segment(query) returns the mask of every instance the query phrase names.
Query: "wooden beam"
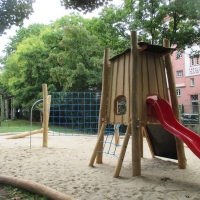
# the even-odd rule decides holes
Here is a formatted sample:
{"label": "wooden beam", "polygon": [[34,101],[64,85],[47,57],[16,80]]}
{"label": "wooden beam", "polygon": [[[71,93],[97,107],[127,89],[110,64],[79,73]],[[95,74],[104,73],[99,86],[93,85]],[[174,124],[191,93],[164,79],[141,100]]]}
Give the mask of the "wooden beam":
{"label": "wooden beam", "polygon": [[138,48],[139,53],[140,52],[141,52],[147,49],[149,47],[146,45],[144,45]]}
{"label": "wooden beam", "polygon": [[120,141],[119,134],[120,136],[119,131],[119,126],[116,130],[116,124],[114,124],[114,135],[115,141],[115,145],[119,145],[120,143]]}
{"label": "wooden beam", "polygon": [[[170,57],[170,55],[169,54],[164,57],[165,58],[165,62],[167,73],[169,88],[170,95],[172,106],[173,111],[175,116],[178,121],[180,121],[180,116],[179,112],[177,96],[176,92],[175,81],[174,76],[173,69]],[[176,141],[176,146],[178,158],[178,165],[180,169],[185,169],[186,167],[186,160],[184,148],[183,142],[179,139],[175,137]],[[170,46],[170,42],[166,39],[164,39],[163,42],[163,46],[169,48]]]}
{"label": "wooden beam", "polygon": [[116,169],[115,167],[115,171],[113,177],[117,178],[118,177],[121,170],[121,169],[123,162],[126,151],[128,144],[130,136],[131,127],[130,123],[127,128],[125,136],[121,149],[117,164]]}
{"label": "wooden beam", "polygon": [[[101,99],[99,115],[98,130],[98,134],[100,134],[100,132],[102,125],[102,119],[106,117],[106,104],[108,93],[108,68],[110,64],[108,60],[109,60],[110,53],[110,49],[108,47],[104,52],[103,66],[102,81],[102,86]],[[103,157],[103,155],[98,153],[96,161],[98,163],[102,163]],[[99,147],[98,151],[102,151],[103,147],[103,143],[102,142],[99,146]],[[104,134],[102,134],[100,139],[103,141],[104,139]]]}
{"label": "wooden beam", "polygon": [[146,140],[148,144],[152,157],[155,157],[155,155],[151,141],[149,137],[149,135],[147,131],[146,127],[142,127],[142,130],[146,138]]}
{"label": "wooden beam", "polygon": [[47,91],[47,84],[42,84],[43,94],[43,147],[47,147],[48,145],[48,116],[49,118],[48,111],[48,103],[47,94],[48,96]]}
{"label": "wooden beam", "polygon": [[173,54],[173,50],[170,50],[166,51],[166,52],[161,55],[164,56],[171,54],[172,52]]}
{"label": "wooden beam", "polygon": [[27,136],[33,135],[34,134],[43,133],[43,128],[40,128],[42,129],[31,131],[32,132],[27,132],[14,135],[8,137],[5,139],[14,139],[23,138]]}
{"label": "wooden beam", "polygon": [[104,130],[105,130],[107,124],[104,122],[103,123],[101,129],[99,133],[97,141],[95,147],[93,151],[93,153],[90,160],[89,165],[89,166],[93,166],[95,159],[97,156],[98,155],[103,153],[101,152],[102,153],[97,153],[99,152],[99,148],[102,143],[103,145],[103,141],[101,140],[104,134]]}
{"label": "wooden beam", "polygon": [[139,111],[138,113],[139,105],[139,94],[141,91],[140,92],[138,87],[139,77],[138,78],[139,71],[139,65],[138,67],[139,59],[139,52],[137,48],[137,35],[136,31],[131,31],[131,46],[132,66],[132,92],[131,90],[132,98],[131,114],[132,128],[132,175],[135,176],[140,176],[141,174],[141,155],[140,136],[140,128],[138,127],[139,123]]}
{"label": "wooden beam", "polygon": [[142,159],[143,157],[143,130],[142,132],[143,128],[140,124],[140,128],[139,126],[140,130],[140,143],[141,155],[140,155]]}

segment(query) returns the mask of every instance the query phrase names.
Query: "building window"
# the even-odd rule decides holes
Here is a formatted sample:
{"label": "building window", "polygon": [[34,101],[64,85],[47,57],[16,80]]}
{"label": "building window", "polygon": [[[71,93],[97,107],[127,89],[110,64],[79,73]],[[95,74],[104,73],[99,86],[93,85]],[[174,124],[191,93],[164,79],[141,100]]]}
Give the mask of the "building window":
{"label": "building window", "polygon": [[191,65],[194,65],[194,58],[191,58]]}
{"label": "building window", "polygon": [[177,96],[181,96],[181,89],[176,89]]}
{"label": "building window", "polygon": [[194,78],[190,78],[190,86],[194,86]]}
{"label": "building window", "polygon": [[182,53],[181,52],[177,52],[176,55],[176,57],[177,59],[182,58]]}
{"label": "building window", "polygon": [[191,95],[191,102],[198,102],[198,95]]}
{"label": "building window", "polygon": [[192,113],[198,113],[199,112],[198,105],[198,95],[193,95],[189,96],[191,97],[191,109]]}
{"label": "building window", "polygon": [[183,71],[181,70],[179,71],[177,71],[177,77],[182,77],[183,75]]}
{"label": "building window", "polygon": [[191,66],[198,65],[199,65],[199,57],[194,57],[196,58],[192,57],[190,58]]}

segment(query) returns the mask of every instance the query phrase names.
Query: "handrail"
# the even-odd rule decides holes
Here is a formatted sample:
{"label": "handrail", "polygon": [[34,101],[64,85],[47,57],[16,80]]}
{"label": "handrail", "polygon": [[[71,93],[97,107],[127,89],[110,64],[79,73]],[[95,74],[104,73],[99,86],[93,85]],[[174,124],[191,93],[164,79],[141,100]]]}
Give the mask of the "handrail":
{"label": "handrail", "polygon": [[44,100],[42,99],[37,100],[32,106],[31,109],[30,124],[30,150],[31,148],[31,139],[32,125],[32,112],[33,108],[35,105],[36,104]]}

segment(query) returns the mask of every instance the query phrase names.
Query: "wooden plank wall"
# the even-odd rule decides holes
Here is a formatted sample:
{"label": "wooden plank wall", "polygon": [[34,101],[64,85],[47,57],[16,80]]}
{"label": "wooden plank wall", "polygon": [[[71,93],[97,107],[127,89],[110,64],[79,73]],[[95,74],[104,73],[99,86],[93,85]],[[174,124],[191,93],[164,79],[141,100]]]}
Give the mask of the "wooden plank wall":
{"label": "wooden plank wall", "polygon": [[[131,52],[127,52],[116,58],[116,59],[111,61],[110,82],[109,88],[108,103],[108,116],[110,123],[114,124],[118,123],[122,124],[123,123],[127,124],[130,122],[131,110],[131,96],[130,92],[132,91],[131,86],[132,75],[131,72],[132,71],[131,66],[132,59],[131,58]],[[146,99],[148,95],[157,95],[169,101],[165,70],[165,68],[162,56],[159,54],[154,53],[145,51],[143,51],[138,54],[140,55],[139,59],[139,63],[138,67],[140,67],[139,74],[139,89],[140,93],[136,95],[139,99],[141,103],[139,110],[140,115],[140,120],[144,122],[145,125],[148,120],[152,123],[156,121],[155,120],[147,117],[146,103]],[[127,111],[125,115],[116,115],[114,112],[114,99],[123,94],[126,98]]]}
{"label": "wooden plank wall", "polygon": [[152,123],[156,122],[156,120],[152,118],[147,117],[146,102],[146,100],[147,96],[152,95],[157,95],[162,98],[168,100],[168,92],[166,78],[165,72],[165,68],[162,56],[159,54],[154,53],[145,51],[141,51],[143,52],[140,52],[140,57],[141,75],[142,83],[141,94],[139,94],[142,103],[141,104],[142,106],[140,115],[141,121],[143,121],[145,125],[148,121]]}
{"label": "wooden plank wall", "polygon": [[[128,52],[117,58],[113,61],[111,62],[110,77],[109,93],[108,98],[108,110],[107,108],[108,113],[108,117],[110,121],[111,124],[121,123],[128,124],[130,120],[130,111],[131,113],[130,105],[130,101],[131,95],[130,97],[131,85],[131,77],[130,60],[130,52]],[[116,98],[121,95],[122,95],[126,97],[126,102],[127,110],[125,115],[116,115],[114,112],[114,104],[115,98]]]}

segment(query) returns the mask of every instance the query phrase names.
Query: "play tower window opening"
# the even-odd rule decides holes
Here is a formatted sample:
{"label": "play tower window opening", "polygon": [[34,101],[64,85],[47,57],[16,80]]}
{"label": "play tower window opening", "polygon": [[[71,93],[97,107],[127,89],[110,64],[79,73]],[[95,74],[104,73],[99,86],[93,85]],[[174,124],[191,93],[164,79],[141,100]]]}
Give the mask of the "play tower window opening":
{"label": "play tower window opening", "polygon": [[126,99],[127,98],[123,95],[119,95],[121,96],[116,97],[114,105],[114,113],[117,115],[125,115],[127,110]]}

